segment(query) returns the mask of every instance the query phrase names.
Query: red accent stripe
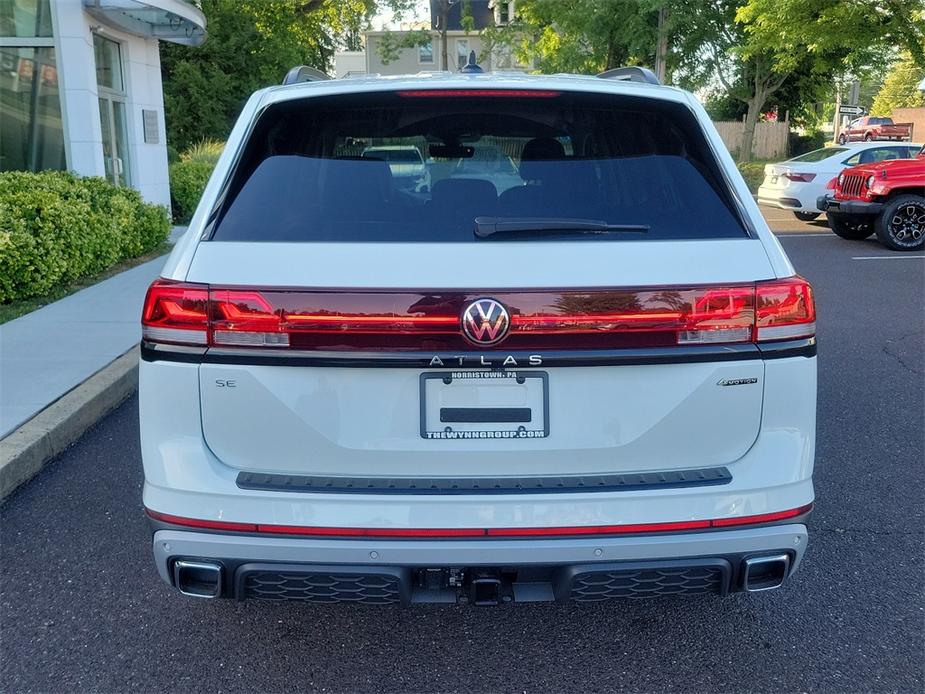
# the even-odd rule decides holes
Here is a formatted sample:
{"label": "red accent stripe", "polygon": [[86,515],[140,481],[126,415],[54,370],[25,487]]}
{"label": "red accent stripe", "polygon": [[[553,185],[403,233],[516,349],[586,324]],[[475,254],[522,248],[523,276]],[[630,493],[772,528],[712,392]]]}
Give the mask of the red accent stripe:
{"label": "red accent stripe", "polygon": [[310,535],[353,537],[457,537],[481,537],[485,535],[485,530],[476,528],[448,528],[426,529],[400,528],[350,528],[298,526],[287,526],[258,524],[258,532],[281,534]]}
{"label": "red accent stripe", "polygon": [[808,512],[812,510],[814,504],[809,504],[799,508],[770,513],[747,516],[718,519],[711,521],[712,527],[726,527],[746,524],[770,522],[795,517]]}
{"label": "red accent stripe", "polygon": [[712,521],[706,520],[700,521],[689,521],[658,523],[618,525],[523,528],[487,528],[487,536],[502,536],[506,537],[527,536],[565,536],[599,534],[605,535],[680,531],[709,528]]}
{"label": "red accent stripe", "polygon": [[146,508],[146,513],[153,519],[177,525],[200,528],[244,532],[257,532],[258,528],[256,524],[186,518],[158,512]]}
{"label": "red accent stripe", "polygon": [[549,90],[501,89],[432,89],[428,90],[404,90],[396,92],[401,97],[433,98],[446,97],[501,97],[524,98],[535,97],[546,98],[559,96],[562,92]]}
{"label": "red accent stripe", "polygon": [[186,518],[160,513],[146,508],[146,513],[153,519],[176,525],[195,528],[288,535],[348,537],[415,538],[502,537],[538,537],[636,534],[673,532],[711,528],[760,524],[792,518],[808,513],[814,507],[812,503],[801,507],[777,512],[719,519],[615,525],[506,528],[365,528],[256,524]]}

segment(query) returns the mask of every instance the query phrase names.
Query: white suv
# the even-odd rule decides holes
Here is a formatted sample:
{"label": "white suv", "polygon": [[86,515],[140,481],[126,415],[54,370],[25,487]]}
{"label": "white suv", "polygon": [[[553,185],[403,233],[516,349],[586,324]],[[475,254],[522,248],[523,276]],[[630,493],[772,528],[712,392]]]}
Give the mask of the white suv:
{"label": "white suv", "polygon": [[[190,596],[372,603],[558,601],[774,589],[792,574],[804,554],[813,492],[816,375],[815,312],[811,288],[795,271],[768,228],[703,108],[688,92],[655,85],[637,69],[596,77],[468,74],[316,81],[264,89],[247,101],[188,230],[148,293],[144,309],[140,396],[145,506],[152,523],[155,561],[164,580]],[[408,146],[427,153],[433,184],[425,194],[394,185],[388,162],[362,156],[378,146]],[[522,181],[500,191],[489,177],[452,175],[480,147],[495,147],[514,163]]]}

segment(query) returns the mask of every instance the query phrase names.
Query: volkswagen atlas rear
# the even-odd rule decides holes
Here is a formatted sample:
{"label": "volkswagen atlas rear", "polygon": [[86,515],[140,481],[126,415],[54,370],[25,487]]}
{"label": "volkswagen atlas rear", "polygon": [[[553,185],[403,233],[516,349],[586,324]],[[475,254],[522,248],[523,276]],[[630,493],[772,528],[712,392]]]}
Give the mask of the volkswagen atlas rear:
{"label": "volkswagen atlas rear", "polygon": [[[265,89],[251,97],[236,124],[189,228],[148,293],[144,307],[140,397],[145,506],[152,523],[155,561],[163,579],[189,596],[361,603],[466,602],[477,604],[765,590],[784,584],[804,556],[813,490],[816,373],[814,297],[769,230],[703,109],[687,92],[649,84],[587,77],[434,76],[324,81]],[[400,185],[386,160],[369,152],[416,149],[427,166],[427,186]],[[489,149],[517,169],[500,173],[465,163]]]}

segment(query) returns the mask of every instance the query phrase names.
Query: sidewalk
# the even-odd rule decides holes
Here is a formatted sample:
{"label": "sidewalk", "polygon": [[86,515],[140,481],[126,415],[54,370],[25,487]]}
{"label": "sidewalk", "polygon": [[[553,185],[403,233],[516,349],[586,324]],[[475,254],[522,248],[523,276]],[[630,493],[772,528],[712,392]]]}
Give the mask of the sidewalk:
{"label": "sidewalk", "polygon": [[[161,270],[166,258],[161,257],[131,269],[0,326],[0,438],[5,436],[138,343],[140,339],[140,317],[146,289]],[[174,243],[185,231],[186,227],[174,227],[169,240]]]}

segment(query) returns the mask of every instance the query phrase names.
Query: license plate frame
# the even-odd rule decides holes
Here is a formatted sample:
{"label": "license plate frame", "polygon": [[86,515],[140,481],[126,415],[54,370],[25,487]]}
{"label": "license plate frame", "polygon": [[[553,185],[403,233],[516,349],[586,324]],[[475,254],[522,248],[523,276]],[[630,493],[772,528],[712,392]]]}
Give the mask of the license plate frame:
{"label": "license plate frame", "polygon": [[[550,432],[549,413],[549,384],[548,373],[544,371],[507,371],[503,372],[466,369],[452,371],[420,373],[420,393],[419,397],[420,419],[420,437],[427,440],[528,440],[548,437]],[[521,413],[512,412],[529,408],[514,406],[494,409],[504,410],[504,416],[511,418],[507,421],[478,420],[451,420],[452,425],[474,423],[482,425],[503,425],[495,429],[467,428],[455,429],[451,426],[446,426],[441,430],[428,429],[427,400],[428,382],[437,379],[442,380],[447,387],[458,381],[471,385],[477,382],[507,384],[506,379],[513,379],[525,385],[528,379],[540,381],[542,414],[534,424],[534,408],[530,406],[532,428],[527,428],[516,416]],[[443,410],[488,409],[493,408],[441,408],[441,415]],[[477,417],[482,413],[472,414]]]}

